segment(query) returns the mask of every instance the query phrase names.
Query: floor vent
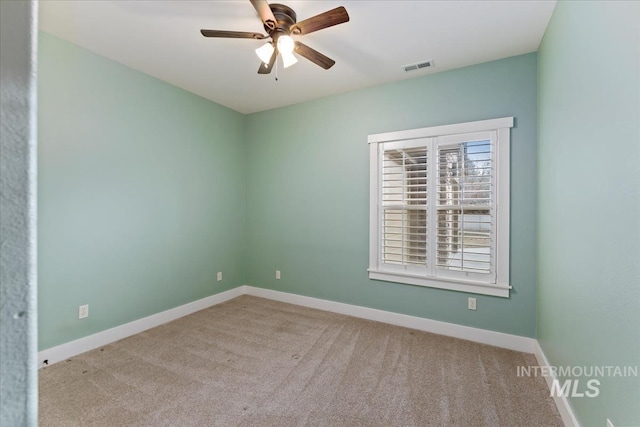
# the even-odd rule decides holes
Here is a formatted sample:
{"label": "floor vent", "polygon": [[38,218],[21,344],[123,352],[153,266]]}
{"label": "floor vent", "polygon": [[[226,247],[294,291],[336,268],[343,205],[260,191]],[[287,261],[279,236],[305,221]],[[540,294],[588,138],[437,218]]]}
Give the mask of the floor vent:
{"label": "floor vent", "polygon": [[407,72],[432,67],[433,65],[433,61],[429,60],[430,61],[427,61],[415,64],[409,65],[403,67],[406,73]]}

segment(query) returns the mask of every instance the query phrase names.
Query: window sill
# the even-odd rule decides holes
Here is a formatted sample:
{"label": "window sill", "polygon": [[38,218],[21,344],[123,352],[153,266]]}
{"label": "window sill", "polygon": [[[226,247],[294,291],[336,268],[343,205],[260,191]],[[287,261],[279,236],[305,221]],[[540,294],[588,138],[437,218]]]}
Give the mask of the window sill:
{"label": "window sill", "polygon": [[437,278],[439,279],[428,278],[421,276],[392,272],[379,271],[369,269],[369,279],[406,284],[428,287],[458,291],[470,293],[488,295],[509,298],[511,286],[507,285],[499,285],[468,281],[452,280]]}

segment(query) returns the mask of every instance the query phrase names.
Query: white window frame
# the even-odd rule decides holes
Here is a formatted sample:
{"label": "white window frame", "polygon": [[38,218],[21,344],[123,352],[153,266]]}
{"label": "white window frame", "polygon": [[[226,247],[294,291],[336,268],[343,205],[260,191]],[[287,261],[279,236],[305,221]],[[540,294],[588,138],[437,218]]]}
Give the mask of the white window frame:
{"label": "white window frame", "polygon": [[[370,151],[370,237],[369,278],[377,280],[496,296],[508,298],[511,287],[509,281],[510,173],[510,130],[513,126],[514,121],[513,117],[501,118],[369,135],[368,140]],[[381,158],[384,147],[401,146],[411,146],[429,144],[437,151],[438,143],[467,137],[471,134],[491,132],[494,153],[495,177],[495,203],[494,210],[496,217],[494,271],[488,281],[477,275],[463,273],[453,274],[429,266],[421,271],[403,269],[382,262],[381,253]],[[429,223],[435,218],[434,203],[429,203]],[[434,197],[435,184],[431,184],[428,197]],[[430,239],[430,248],[435,247],[434,239]]]}

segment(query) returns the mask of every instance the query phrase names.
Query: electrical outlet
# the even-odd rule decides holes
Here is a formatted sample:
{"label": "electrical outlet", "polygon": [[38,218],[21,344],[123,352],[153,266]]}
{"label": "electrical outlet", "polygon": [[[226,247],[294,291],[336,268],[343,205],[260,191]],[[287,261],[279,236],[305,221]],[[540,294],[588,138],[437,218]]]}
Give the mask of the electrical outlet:
{"label": "electrical outlet", "polygon": [[278,270],[276,270],[275,275],[276,279],[279,280],[281,279],[281,272]]}
{"label": "electrical outlet", "polygon": [[476,298],[473,298],[469,297],[468,300],[468,309],[471,310],[476,310]]}
{"label": "electrical outlet", "polygon": [[217,275],[217,281],[222,281],[222,272],[218,272]]}
{"label": "electrical outlet", "polygon": [[79,306],[78,317],[79,319],[83,319],[88,317],[89,315],[89,308],[88,304],[84,304],[86,305],[81,305]]}

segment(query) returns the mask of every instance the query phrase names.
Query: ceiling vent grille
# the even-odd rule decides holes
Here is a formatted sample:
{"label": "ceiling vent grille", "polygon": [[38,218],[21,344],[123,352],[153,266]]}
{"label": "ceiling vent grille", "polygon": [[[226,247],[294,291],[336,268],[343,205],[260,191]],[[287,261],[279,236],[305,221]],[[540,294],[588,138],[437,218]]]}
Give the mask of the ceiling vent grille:
{"label": "ceiling vent grille", "polygon": [[408,72],[417,70],[431,67],[433,66],[433,62],[432,60],[428,60],[420,63],[415,64],[407,65],[403,67],[405,72]]}

